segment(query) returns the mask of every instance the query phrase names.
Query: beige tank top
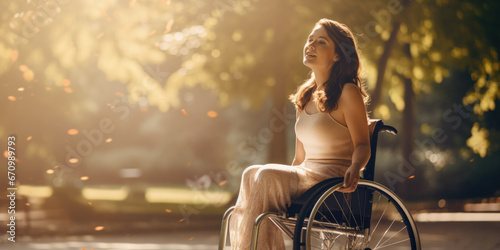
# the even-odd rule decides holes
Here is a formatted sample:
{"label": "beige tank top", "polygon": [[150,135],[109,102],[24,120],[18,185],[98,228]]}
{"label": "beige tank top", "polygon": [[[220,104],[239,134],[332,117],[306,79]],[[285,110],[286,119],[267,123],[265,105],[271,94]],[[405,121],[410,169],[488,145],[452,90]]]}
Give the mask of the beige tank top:
{"label": "beige tank top", "polygon": [[303,144],[306,156],[305,157],[305,161],[319,162],[328,162],[332,160],[342,160],[347,164],[351,164],[354,147],[348,128],[336,120],[327,112],[319,112],[312,114],[306,114],[307,110],[303,110],[296,121],[295,128],[296,136]]}

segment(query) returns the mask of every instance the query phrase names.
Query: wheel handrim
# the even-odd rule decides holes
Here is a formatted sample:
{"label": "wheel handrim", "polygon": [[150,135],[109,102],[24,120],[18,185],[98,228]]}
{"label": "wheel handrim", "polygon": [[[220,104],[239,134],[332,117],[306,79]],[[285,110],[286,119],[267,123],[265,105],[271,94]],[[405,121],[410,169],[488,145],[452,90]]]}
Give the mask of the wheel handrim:
{"label": "wheel handrim", "polygon": [[[333,196],[338,204],[342,209],[341,203],[336,196],[342,195],[352,201],[352,198],[345,196],[356,195],[356,193],[345,194],[335,191],[343,184],[341,183],[333,186],[321,195],[312,209],[309,218],[315,218],[315,220],[309,220],[307,224],[306,237],[306,249],[391,249],[420,249],[420,243],[418,233],[414,222],[411,215],[397,195],[385,187],[375,182],[365,180],[361,180],[358,185],[359,194],[364,189],[368,190],[367,194],[372,195],[370,199],[375,204],[370,204],[368,209],[373,210],[374,214],[370,213],[371,217],[365,217],[367,211],[361,211],[368,206],[361,205],[354,209],[357,204],[352,204],[346,203],[345,209],[332,210],[337,214],[333,214],[327,204],[334,204]],[[386,219],[392,216],[391,220]],[[361,199],[357,199],[359,204]]]}

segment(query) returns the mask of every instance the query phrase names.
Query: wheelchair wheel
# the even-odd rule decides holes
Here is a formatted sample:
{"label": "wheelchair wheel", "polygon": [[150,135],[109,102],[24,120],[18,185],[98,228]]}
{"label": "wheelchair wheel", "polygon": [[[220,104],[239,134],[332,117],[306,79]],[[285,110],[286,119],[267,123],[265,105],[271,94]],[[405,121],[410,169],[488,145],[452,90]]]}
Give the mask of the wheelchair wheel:
{"label": "wheelchair wheel", "polygon": [[294,250],[303,249],[309,250],[314,249],[359,249],[363,250],[370,249],[420,249],[420,242],[418,232],[411,215],[397,195],[384,186],[372,181],[360,180],[356,191],[352,193],[343,193],[335,191],[341,186],[343,182],[338,182],[332,186],[322,188],[322,192],[312,197],[303,207],[298,217],[294,238]]}

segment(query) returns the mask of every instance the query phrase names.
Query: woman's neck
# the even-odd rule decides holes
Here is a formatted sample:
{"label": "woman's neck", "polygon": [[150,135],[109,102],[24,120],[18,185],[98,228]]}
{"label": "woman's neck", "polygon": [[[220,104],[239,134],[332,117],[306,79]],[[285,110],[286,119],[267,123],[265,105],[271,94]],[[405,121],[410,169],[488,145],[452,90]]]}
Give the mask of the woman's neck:
{"label": "woman's neck", "polygon": [[313,70],[315,79],[316,87],[317,90],[322,89],[322,85],[329,79],[329,71],[321,70]]}

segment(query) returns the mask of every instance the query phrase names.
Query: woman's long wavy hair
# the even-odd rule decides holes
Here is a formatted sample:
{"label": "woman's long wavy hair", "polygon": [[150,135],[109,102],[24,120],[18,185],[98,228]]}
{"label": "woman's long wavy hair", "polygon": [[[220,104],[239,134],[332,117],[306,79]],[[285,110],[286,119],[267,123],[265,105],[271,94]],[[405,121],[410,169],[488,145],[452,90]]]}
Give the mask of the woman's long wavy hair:
{"label": "woman's long wavy hair", "polygon": [[302,111],[310,100],[312,95],[317,104],[317,108],[322,112],[330,112],[338,108],[338,103],[343,87],[347,83],[355,83],[359,88],[363,97],[365,106],[369,101],[369,97],[364,88],[363,79],[361,76],[362,70],[357,42],[349,28],[345,25],[336,21],[323,18],[316,23],[316,26],[321,25],[327,31],[328,35],[335,45],[335,51],[341,59],[334,63],[331,69],[329,78],[326,82],[322,84],[322,90],[315,91],[317,87],[314,74],[311,70],[307,79],[302,84],[298,86],[296,93],[289,96],[289,98],[294,104],[298,111]]}

